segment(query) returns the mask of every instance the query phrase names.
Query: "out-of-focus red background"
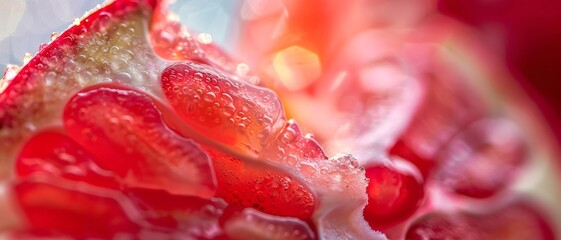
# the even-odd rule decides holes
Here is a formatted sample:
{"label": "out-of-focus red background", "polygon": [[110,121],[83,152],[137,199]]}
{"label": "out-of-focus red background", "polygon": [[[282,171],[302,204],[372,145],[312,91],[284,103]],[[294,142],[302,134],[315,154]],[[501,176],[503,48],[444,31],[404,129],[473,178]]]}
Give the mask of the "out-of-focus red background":
{"label": "out-of-focus red background", "polygon": [[540,108],[556,135],[558,142],[561,142],[561,18],[561,0],[472,0],[468,1],[446,0],[438,0],[438,11],[472,26],[481,32],[481,40],[490,46],[502,57],[508,68],[515,78],[527,91]]}

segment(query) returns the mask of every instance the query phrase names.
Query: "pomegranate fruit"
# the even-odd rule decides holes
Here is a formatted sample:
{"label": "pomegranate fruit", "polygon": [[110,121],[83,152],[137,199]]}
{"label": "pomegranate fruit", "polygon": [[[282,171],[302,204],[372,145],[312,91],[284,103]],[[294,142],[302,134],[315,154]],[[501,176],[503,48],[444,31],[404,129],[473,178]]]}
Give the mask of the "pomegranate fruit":
{"label": "pomegranate fruit", "polygon": [[[559,178],[546,171],[558,169],[555,149],[532,141],[540,137],[549,138],[537,120],[524,118],[532,109],[517,91],[500,92],[501,66],[492,60],[461,26],[433,12],[433,1],[419,1],[402,10],[397,3],[355,0],[343,5],[336,1],[273,1],[265,6],[259,1],[244,1],[241,5],[244,27],[240,49],[245,64],[228,55],[206,35],[196,36],[168,12],[169,2],[156,0],[114,0],[96,8],[41,48],[24,66],[9,66],[0,82],[0,214],[0,231],[6,238],[257,239],[554,239],[558,234],[560,208],[553,204],[559,195]],[[398,18],[388,12],[404,11],[407,18]],[[553,187],[536,190],[535,186],[545,182]],[[482,65],[476,60],[489,59]]]}

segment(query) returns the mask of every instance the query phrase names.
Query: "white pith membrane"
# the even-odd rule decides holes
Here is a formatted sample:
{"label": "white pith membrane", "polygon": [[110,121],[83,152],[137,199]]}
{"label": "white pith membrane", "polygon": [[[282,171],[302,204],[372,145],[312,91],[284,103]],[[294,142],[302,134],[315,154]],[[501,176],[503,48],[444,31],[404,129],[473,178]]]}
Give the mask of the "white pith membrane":
{"label": "white pith membrane", "polygon": [[[68,37],[77,39],[77,46],[65,46],[60,55],[45,57],[45,53],[51,50],[50,46],[45,47],[18,72],[19,77],[24,77],[28,83],[17,90],[24,92],[18,99],[17,108],[9,108],[7,112],[0,112],[0,116],[8,115],[13,117],[9,126],[0,126],[0,179],[8,180],[12,178],[13,162],[23,143],[35,132],[45,128],[62,126],[62,110],[69,98],[80,89],[103,82],[115,82],[143,91],[155,99],[161,108],[164,118],[173,118],[173,113],[162,93],[159,76],[163,69],[173,63],[158,57],[150,47],[148,30],[151,13],[148,7],[143,7],[119,16],[113,16],[104,12],[93,26],[93,31],[75,35],[69,35],[64,33],[53,41]],[[286,159],[270,159],[241,153],[237,150],[204,137],[185,124],[177,123],[177,119],[165,119],[179,125],[179,132],[201,143],[207,144],[239,158],[246,163],[266,168],[281,169],[298,181],[309,187],[316,196],[317,206],[313,219],[318,228],[320,239],[385,239],[384,235],[371,229],[363,219],[362,211],[367,202],[365,190],[367,183],[363,170],[351,155],[338,155],[327,160],[307,159],[299,159],[299,164],[295,165],[288,164]],[[9,202],[3,201],[11,197],[4,192],[0,198],[0,209],[11,209],[10,213],[14,212]],[[3,77],[0,86],[7,85],[15,76],[16,69]],[[10,219],[16,218],[4,218],[0,223],[0,229],[16,225]],[[38,66],[41,70],[27,68],[31,65]],[[230,227],[229,231],[236,232],[235,225]],[[116,22],[113,18],[124,18]],[[281,118],[282,123],[288,121]]]}

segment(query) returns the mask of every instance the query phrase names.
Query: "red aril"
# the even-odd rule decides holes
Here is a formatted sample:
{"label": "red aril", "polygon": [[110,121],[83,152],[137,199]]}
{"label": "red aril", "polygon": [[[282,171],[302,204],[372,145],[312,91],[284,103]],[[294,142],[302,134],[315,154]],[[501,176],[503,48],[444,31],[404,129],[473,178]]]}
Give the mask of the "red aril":
{"label": "red aril", "polygon": [[406,239],[411,240],[421,240],[432,239],[437,240],[460,239],[473,240],[480,239],[476,229],[469,225],[467,221],[461,217],[453,214],[433,213],[416,220],[419,222],[414,223],[407,233]]}
{"label": "red aril", "polygon": [[469,124],[477,119],[481,114],[483,106],[476,97],[471,96],[462,90],[465,84],[456,76],[440,69],[443,67],[435,63],[436,66],[432,66],[427,69],[422,69],[420,73],[426,76],[423,82],[424,88],[424,95],[421,100],[421,103],[406,129],[397,139],[396,144],[390,148],[389,152],[411,162],[417,166],[426,179],[440,163],[436,158],[438,154],[449,140]]}
{"label": "red aril", "polygon": [[112,172],[102,169],[98,166],[90,153],[73,140],[61,133],[53,131],[46,131],[33,136],[23,147],[16,160],[16,172],[17,176],[23,178],[36,175],[45,175],[53,177],[58,177],[81,182],[86,182],[98,186],[117,189],[120,185],[115,176]]}
{"label": "red aril", "polygon": [[298,219],[293,218],[268,215],[252,209],[246,209],[243,211],[232,215],[224,222],[224,230],[229,239],[237,240],[252,239],[293,240],[309,240],[316,239],[314,232],[309,227],[306,223]]}
{"label": "red aril", "polygon": [[81,91],[71,98],[64,109],[64,123],[69,135],[96,156],[97,164],[101,167],[115,173],[123,183],[129,186],[156,189],[164,189],[170,192],[207,197],[211,196],[214,192],[216,185],[208,156],[201,150],[197,144],[176,134],[164,125],[160,112],[156,107],[150,97],[137,91],[123,88],[112,88],[108,86],[99,86]]}
{"label": "red aril", "polygon": [[364,210],[364,216],[372,228],[376,229],[380,229],[389,227],[404,220],[415,212],[420,206],[424,197],[424,182],[416,169],[412,166],[408,165],[400,160],[395,160],[390,164],[366,165],[366,176],[369,180],[368,186],[366,190],[369,198],[369,201]]}
{"label": "red aril", "polygon": [[63,233],[78,238],[112,238],[119,234],[133,234],[139,231],[142,226],[137,223],[142,223],[141,216],[131,208],[130,203],[124,197],[114,190],[105,189],[85,184],[53,178],[36,178],[14,183],[13,190],[18,203],[27,219],[27,228],[32,231],[41,232],[52,234]]}
{"label": "red aril", "polygon": [[230,204],[237,207],[246,208],[253,208],[272,215],[294,217],[306,220],[312,216],[316,206],[316,197],[311,190],[296,179],[280,171],[270,170],[250,163],[246,163],[236,158],[213,150],[209,150],[216,174],[218,185],[216,196],[223,198]]}
{"label": "red aril", "polygon": [[406,239],[416,240],[433,239],[480,239],[484,240],[499,239],[521,240],[526,239],[547,240],[551,240],[555,239],[552,229],[547,222],[548,220],[531,204],[522,200],[518,200],[496,208],[492,209],[487,208],[482,211],[474,212],[438,213],[432,213],[422,217],[414,222],[407,232]]}
{"label": "red aril", "polygon": [[299,126],[294,120],[289,120],[278,133],[275,140],[270,143],[271,144],[264,149],[263,155],[268,158],[274,160],[293,166],[297,165],[302,162],[301,159],[312,160],[318,160],[318,161],[327,159],[326,156],[318,142],[310,135],[303,136]]}
{"label": "red aril", "polygon": [[[198,42],[181,24],[175,15],[166,15],[162,13],[163,9],[157,10],[155,15],[152,20],[153,25],[150,34],[150,41],[155,52],[161,57],[172,60],[193,60],[201,62],[208,62],[205,52],[201,49]],[[158,7],[163,8],[168,8],[161,5]]]}
{"label": "red aril", "polygon": [[146,221],[154,226],[162,228],[169,232],[174,232],[193,237],[200,238],[209,239],[220,234],[222,229],[218,226],[218,221],[226,207],[226,203],[220,199],[205,199],[193,196],[174,195],[162,190],[158,190],[134,188],[123,189],[124,195],[128,197],[141,214]]}
{"label": "red aril", "polygon": [[436,174],[436,180],[449,189],[463,195],[476,198],[486,198],[494,195],[510,185],[521,170],[523,165],[527,163],[527,144],[516,125],[507,119],[486,119],[476,122],[468,127],[450,141],[438,157],[438,161],[442,163]]}
{"label": "red aril", "polygon": [[164,93],[174,110],[187,124],[207,137],[229,145],[234,146],[243,151],[259,153],[279,128],[279,120],[283,120],[283,113],[281,105],[277,98],[270,90],[257,87],[244,82],[233,80],[213,67],[192,62],[176,63],[165,69],[161,76],[161,82]]}

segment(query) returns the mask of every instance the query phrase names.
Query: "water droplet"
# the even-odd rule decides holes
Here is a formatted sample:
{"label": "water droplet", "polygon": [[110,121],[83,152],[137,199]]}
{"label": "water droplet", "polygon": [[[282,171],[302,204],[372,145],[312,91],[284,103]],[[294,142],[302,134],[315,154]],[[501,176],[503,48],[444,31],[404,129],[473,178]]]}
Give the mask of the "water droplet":
{"label": "water droplet", "polygon": [[216,94],[213,92],[209,92],[205,94],[204,99],[207,102],[214,102],[215,98],[216,98]]}
{"label": "water droplet", "polygon": [[97,137],[93,134],[91,129],[89,128],[84,128],[82,131],[82,135],[88,140],[91,142],[93,142],[97,141]]}
{"label": "water droplet", "polygon": [[24,64],[24,65],[28,63],[33,57],[33,55],[29,53],[25,53],[22,60]]}
{"label": "water droplet", "polygon": [[286,159],[286,161],[289,165],[294,166],[298,163],[298,157],[292,154],[289,154]]}
{"label": "water droplet", "polygon": [[282,143],[287,144],[288,144],[293,141],[296,137],[297,134],[296,134],[295,130],[289,127],[288,126],[282,135],[281,139]]}
{"label": "water droplet", "polygon": [[119,51],[119,47],[117,46],[112,46],[109,51],[111,53],[109,54],[116,55],[117,55]]}
{"label": "water droplet", "polygon": [[246,125],[242,123],[241,123],[236,127],[238,127],[238,131],[243,132],[245,132],[246,128]]}
{"label": "water droplet", "polygon": [[307,162],[302,162],[300,166],[300,169],[301,173],[308,177],[310,177],[314,175],[316,171],[316,167],[311,163]]}
{"label": "water droplet", "polygon": [[131,75],[130,74],[125,72],[120,72],[122,73],[118,73],[113,80],[120,82],[124,82],[126,83],[131,81],[132,79]]}
{"label": "water droplet", "polygon": [[241,76],[246,76],[249,71],[249,67],[248,65],[244,63],[241,63],[237,65],[236,69],[236,73]]}
{"label": "water droplet", "polygon": [[53,41],[60,36],[60,34],[56,32],[53,32],[51,35],[50,40]]}
{"label": "water droplet", "polygon": [[264,202],[266,201],[266,197],[264,193],[262,191],[258,191],[256,194],[256,197],[259,202]]}
{"label": "water droplet", "polygon": [[194,80],[199,81],[201,81],[203,77],[203,74],[198,72],[194,74]]}
{"label": "water droplet", "polygon": [[228,104],[233,103],[233,99],[230,94],[226,93],[222,93],[220,98],[223,103]]}
{"label": "water droplet", "polygon": [[197,40],[201,43],[204,44],[208,44],[212,43],[212,36],[210,34],[206,33],[201,33],[197,36]]}
{"label": "water droplet", "polygon": [[45,85],[48,86],[52,86],[56,79],[57,75],[55,72],[50,72],[46,74],[44,80],[45,78]]}
{"label": "water droplet", "polygon": [[65,161],[69,163],[75,163],[76,161],[75,157],[72,155],[64,152],[59,154],[58,153],[58,158],[61,160]]}

